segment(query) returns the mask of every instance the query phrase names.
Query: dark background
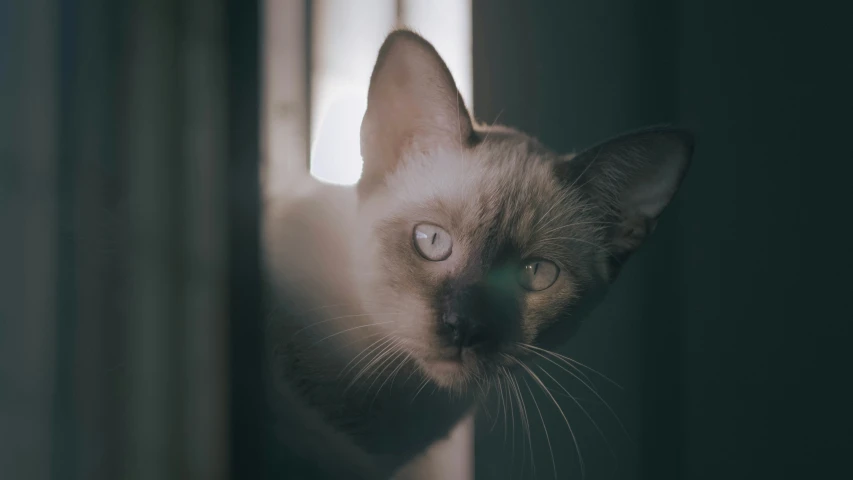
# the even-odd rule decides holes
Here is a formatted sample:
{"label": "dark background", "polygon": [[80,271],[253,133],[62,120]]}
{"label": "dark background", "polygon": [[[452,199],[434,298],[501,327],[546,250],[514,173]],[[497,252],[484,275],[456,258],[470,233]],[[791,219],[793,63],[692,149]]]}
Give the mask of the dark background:
{"label": "dark background", "polygon": [[[849,147],[851,100],[850,30],[844,24],[852,9],[827,2],[691,1],[474,1],[474,103],[481,120],[502,122],[537,134],[544,143],[563,151],[584,148],[620,132],[650,124],[671,123],[691,128],[698,138],[694,161],[684,186],[648,244],[628,264],[606,302],[564,351],[622,383],[624,392],[602,385],[601,394],[617,410],[636,444],[632,446],[602,408],[591,411],[617,453],[618,467],[594,428],[580,426],[588,478],[651,479],[782,478],[845,478],[853,475],[853,438],[850,340],[851,328],[850,186],[853,156]],[[480,432],[477,451],[505,453],[477,456],[478,478],[503,478],[510,446]],[[559,444],[558,471],[579,476],[578,463],[562,419],[551,411],[549,425],[552,443]],[[540,450],[537,478],[553,478],[543,432],[535,432]],[[570,421],[588,424],[583,415],[563,400]]]}
{"label": "dark background", "polygon": [[[621,383],[622,391],[596,379],[601,394],[623,421],[627,434],[593,395],[567,382],[601,428],[611,447],[569,399],[559,398],[579,440],[588,479],[853,478],[853,396],[851,392],[851,204],[851,7],[828,2],[564,0],[474,0],[474,81],[476,116],[527,130],[558,151],[581,149],[620,132],[658,122],[693,128],[698,140],[692,171],[652,239],[628,264],[608,299],[564,351]],[[0,477],[13,479],[212,478],[263,478],[264,454],[259,365],[260,321],[257,257],[258,165],[258,4],[250,0],[6,1],[0,2],[0,427]],[[521,465],[520,435],[514,447],[499,428],[480,421],[477,439],[477,478],[553,478],[549,451],[535,412],[531,411],[537,471]],[[560,478],[580,478],[573,442],[558,413],[542,404]]]}

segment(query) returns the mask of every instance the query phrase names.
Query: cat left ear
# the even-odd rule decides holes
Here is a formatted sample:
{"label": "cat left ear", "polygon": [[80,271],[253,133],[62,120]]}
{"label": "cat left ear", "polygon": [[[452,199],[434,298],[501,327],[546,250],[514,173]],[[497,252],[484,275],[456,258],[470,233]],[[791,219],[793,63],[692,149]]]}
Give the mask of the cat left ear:
{"label": "cat left ear", "polygon": [[687,171],[692,155],[694,142],[692,134],[685,130],[665,127],[656,127],[620,136],[589,149],[569,160],[558,165],[558,173],[565,182],[588,193],[604,210],[613,224],[609,231],[608,248],[612,257],[620,263],[638,248],[655,227],[657,220],[678,189]]}
{"label": "cat left ear", "polygon": [[473,133],[472,121],[448,68],[431,44],[415,33],[399,29],[389,35],[380,49],[369,86],[367,110],[361,124],[361,151],[364,163],[359,190],[366,190],[383,181],[385,176],[396,169],[401,158],[405,153],[438,149],[460,149],[469,144]]}

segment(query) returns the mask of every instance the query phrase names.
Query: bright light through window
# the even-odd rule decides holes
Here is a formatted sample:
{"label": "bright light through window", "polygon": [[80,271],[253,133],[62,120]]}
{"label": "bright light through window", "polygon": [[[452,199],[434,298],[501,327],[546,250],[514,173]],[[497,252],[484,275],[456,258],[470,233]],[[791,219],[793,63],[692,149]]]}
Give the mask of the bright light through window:
{"label": "bright light through window", "polygon": [[471,15],[470,0],[316,0],[313,4],[313,58],[311,116],[312,147],[310,169],[313,176],[325,182],[346,185],[355,184],[360,177],[362,166],[359,136],[360,124],[365,111],[369,79],[377,53],[386,35],[396,26],[406,26],[421,34],[432,43],[447,63],[469,108],[472,100]]}

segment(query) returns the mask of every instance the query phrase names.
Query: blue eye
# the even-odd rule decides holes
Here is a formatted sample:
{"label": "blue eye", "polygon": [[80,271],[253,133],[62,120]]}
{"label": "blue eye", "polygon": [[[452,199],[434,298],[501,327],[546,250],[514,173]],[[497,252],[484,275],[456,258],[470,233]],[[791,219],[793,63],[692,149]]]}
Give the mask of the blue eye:
{"label": "blue eye", "polygon": [[547,289],[554,284],[559,274],[560,270],[554,263],[547,260],[532,260],[522,265],[519,274],[518,280],[520,285],[526,289],[532,291],[539,291]]}
{"label": "blue eye", "polygon": [[423,223],[416,226],[413,233],[413,243],[415,248],[420,255],[427,260],[432,261],[442,261],[448,258],[452,252],[452,239],[449,233],[439,226],[427,223]]}

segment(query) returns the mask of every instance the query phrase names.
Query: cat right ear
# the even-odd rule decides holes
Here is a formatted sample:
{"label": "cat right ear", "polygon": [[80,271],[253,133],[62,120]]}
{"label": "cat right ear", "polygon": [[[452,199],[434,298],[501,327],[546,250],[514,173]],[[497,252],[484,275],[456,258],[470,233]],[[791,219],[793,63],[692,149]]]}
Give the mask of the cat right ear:
{"label": "cat right ear", "polygon": [[687,171],[692,155],[694,142],[692,134],[682,129],[663,127],[655,127],[620,136],[600,144],[558,165],[558,174],[570,187],[584,190],[607,214],[611,223],[606,246],[612,260],[616,260],[611,277],[617,273],[619,265],[641,245],[654,228],[658,218],[676,193]]}
{"label": "cat right ear", "polygon": [[470,143],[473,132],[471,119],[448,68],[431,44],[417,34],[399,29],[388,36],[381,48],[370,81],[367,110],[361,124],[361,152],[364,162],[361,180],[358,187],[360,192],[365,192],[384,182],[385,177],[396,169],[401,158],[407,153],[433,151],[437,149],[462,149]]}

